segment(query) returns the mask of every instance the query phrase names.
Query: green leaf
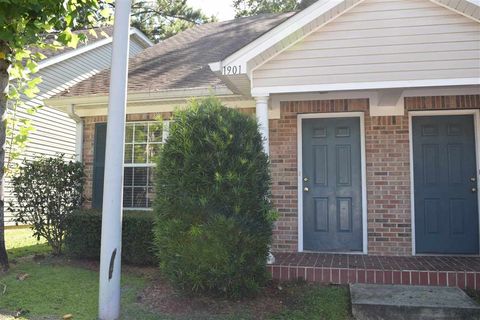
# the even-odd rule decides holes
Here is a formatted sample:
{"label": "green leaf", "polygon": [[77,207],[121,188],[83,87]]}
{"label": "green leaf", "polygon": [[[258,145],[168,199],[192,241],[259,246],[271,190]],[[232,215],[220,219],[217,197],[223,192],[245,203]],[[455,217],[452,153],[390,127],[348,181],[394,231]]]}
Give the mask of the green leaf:
{"label": "green leaf", "polygon": [[72,25],[73,17],[72,15],[68,14],[65,17],[65,19],[66,25],[70,27]]}
{"label": "green leaf", "polygon": [[30,88],[34,88],[35,87],[42,82],[42,78],[41,77],[38,77],[34,78],[27,82],[27,86]]}
{"label": "green leaf", "polygon": [[41,91],[36,87],[32,88],[27,88],[23,90],[23,93],[29,98],[33,98]]}
{"label": "green leaf", "polygon": [[27,50],[17,50],[15,54],[15,60],[19,60],[20,61],[26,58],[28,58],[30,57],[31,51]]}
{"label": "green leaf", "polygon": [[69,47],[76,48],[78,44],[79,40],[79,36],[77,34],[73,33],[72,32],[71,38],[69,42],[67,44]]}
{"label": "green leaf", "polygon": [[26,66],[29,70],[32,73],[36,73],[38,70],[38,65],[35,61],[31,60],[28,60],[26,64]]}
{"label": "green leaf", "polygon": [[46,58],[46,56],[40,52],[36,52],[38,53],[35,53],[35,57],[39,60],[42,60]]}
{"label": "green leaf", "polygon": [[112,12],[108,7],[103,9],[98,13],[104,18],[109,18],[112,14]]}

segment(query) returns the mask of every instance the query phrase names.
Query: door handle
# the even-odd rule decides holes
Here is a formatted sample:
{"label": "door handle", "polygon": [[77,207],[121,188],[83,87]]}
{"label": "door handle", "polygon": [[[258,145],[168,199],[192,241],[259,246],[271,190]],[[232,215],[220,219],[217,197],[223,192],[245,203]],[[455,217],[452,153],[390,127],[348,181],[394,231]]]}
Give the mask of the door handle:
{"label": "door handle", "polygon": [[474,187],[471,189],[472,193],[476,193],[477,191],[478,190]]}
{"label": "door handle", "polygon": [[308,192],[309,190],[309,188],[308,187],[304,187],[303,191],[304,189],[304,192]]}

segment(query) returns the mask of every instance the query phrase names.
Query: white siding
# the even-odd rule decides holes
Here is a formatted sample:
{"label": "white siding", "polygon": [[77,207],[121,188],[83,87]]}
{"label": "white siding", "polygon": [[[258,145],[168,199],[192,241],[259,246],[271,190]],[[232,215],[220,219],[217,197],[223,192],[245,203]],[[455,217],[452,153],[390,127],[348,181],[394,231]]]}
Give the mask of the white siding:
{"label": "white siding", "polygon": [[253,87],[270,87],[274,86],[338,84],[345,83],[461,78],[475,78],[480,76],[480,24],[472,20],[426,0],[368,0],[315,32],[300,42],[280,54],[253,72]]}
{"label": "white siding", "polygon": [[[29,141],[23,154],[19,157],[18,161],[25,159],[32,159],[41,155],[52,156],[62,153],[72,157],[75,155],[76,129],[76,123],[65,113],[49,107],[45,106],[32,116],[26,113],[24,108],[18,110],[18,117],[30,119],[35,130],[29,134]],[[42,104],[42,100],[57,94],[79,82],[88,78],[102,70],[110,67],[111,51],[111,43],[105,45],[86,52],[82,54],[41,69],[36,75],[41,77],[43,81],[39,85],[40,93],[37,98],[26,102],[28,106],[37,106]],[[133,56],[141,52],[146,47],[134,38],[132,38],[130,44],[130,56]],[[7,176],[5,190],[5,199],[7,206],[13,199],[11,192],[11,183]],[[7,209],[5,221],[7,225],[11,224],[11,216]]]}

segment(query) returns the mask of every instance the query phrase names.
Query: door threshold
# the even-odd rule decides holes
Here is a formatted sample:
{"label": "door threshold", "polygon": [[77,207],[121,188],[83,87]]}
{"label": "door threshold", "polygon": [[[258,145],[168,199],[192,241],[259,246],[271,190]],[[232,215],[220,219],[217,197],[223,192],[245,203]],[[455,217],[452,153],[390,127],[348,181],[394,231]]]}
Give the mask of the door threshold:
{"label": "door threshold", "polygon": [[428,253],[416,253],[416,254],[412,256],[419,257],[423,257],[421,256],[429,257],[433,256],[440,257],[480,257],[480,255],[479,253],[469,254],[448,254],[442,253],[444,254]]}
{"label": "door threshold", "polygon": [[364,251],[358,251],[340,252],[334,251],[336,252],[328,251],[320,251],[306,250],[302,250],[304,251],[299,251],[299,253],[307,253],[326,254],[334,254],[353,255],[367,255],[367,253],[362,252]]}

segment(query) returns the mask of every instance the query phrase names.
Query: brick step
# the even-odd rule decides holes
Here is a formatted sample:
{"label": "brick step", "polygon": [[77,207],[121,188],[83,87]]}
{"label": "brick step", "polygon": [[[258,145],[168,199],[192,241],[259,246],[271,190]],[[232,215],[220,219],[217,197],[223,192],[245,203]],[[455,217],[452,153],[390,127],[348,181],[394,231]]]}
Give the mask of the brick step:
{"label": "brick step", "polygon": [[358,284],[350,285],[350,290],[352,309],[352,314],[356,320],[412,320],[423,319],[421,320],[462,319],[466,320],[473,319],[480,319],[480,306],[463,292],[458,288],[422,286],[386,285]]}
{"label": "brick step", "polygon": [[432,271],[422,270],[386,270],[362,268],[334,268],[297,266],[269,265],[268,270],[274,279],[281,281],[291,281],[301,279],[310,282],[341,284],[352,284],[356,283],[365,284],[384,284],[407,285],[441,286],[454,287],[458,287],[462,289],[468,288],[476,290],[480,290],[480,272],[472,271],[440,271],[436,270]]}

